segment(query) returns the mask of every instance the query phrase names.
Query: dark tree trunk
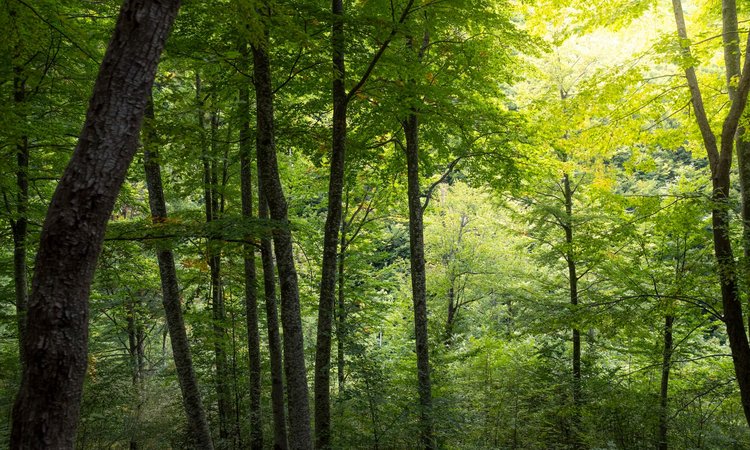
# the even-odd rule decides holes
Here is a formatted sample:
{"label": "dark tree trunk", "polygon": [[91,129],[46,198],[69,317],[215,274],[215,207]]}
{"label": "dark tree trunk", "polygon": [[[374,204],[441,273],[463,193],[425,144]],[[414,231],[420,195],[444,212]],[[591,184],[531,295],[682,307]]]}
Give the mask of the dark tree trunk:
{"label": "dark tree trunk", "polygon": [[[742,277],[746,290],[750,288],[750,142],[746,141],[745,126],[738,126],[735,138],[739,170],[740,191],[742,200],[741,215],[743,225],[742,230],[743,256]],[[729,97],[732,102],[737,101],[737,91],[736,80],[741,74],[741,60],[740,37],[738,30],[736,0],[722,0],[722,11],[724,30],[722,34],[724,50],[725,72]]]}
{"label": "dark tree trunk", "polygon": [[427,321],[426,288],[426,279],[424,247],[423,213],[421,199],[419,168],[418,118],[416,113],[412,113],[403,123],[406,141],[406,154],[407,160],[410,251],[411,278],[413,298],[417,363],[421,440],[423,447],[427,449],[432,449],[437,447],[433,437],[433,421]]}
{"label": "dark tree trunk", "polygon": [[322,268],[318,314],[316,349],[314,394],[315,400],[315,436],[317,449],[329,449],[331,445],[330,388],[331,345],[332,325],[334,311],[338,241],[338,234],[341,223],[347,124],[347,95],[344,84],[345,76],[343,14],[343,0],[332,0],[332,11],[334,18],[331,37],[333,53],[333,83],[332,87],[333,111],[332,145],[328,194],[328,209],[326,218],[323,247]]}
{"label": "dark tree trunk", "polygon": [[310,428],[310,414],[299,297],[298,279],[294,261],[293,244],[288,218],[288,210],[280,179],[274,141],[273,104],[273,90],[271,82],[270,62],[265,47],[253,46],[257,120],[257,154],[261,185],[270,211],[270,216],[279,226],[274,229],[273,236],[278,268],[281,297],[281,319],[284,335],[284,362],[287,384],[289,431],[289,447],[294,450],[312,448],[312,436]]}
{"label": "dark tree trunk", "polygon": [[[329,449],[331,444],[330,390],[331,340],[333,318],[335,306],[338,234],[341,223],[347,127],[347,109],[350,100],[366,82],[396,33],[396,26],[392,28],[390,35],[383,41],[359,80],[348,94],[345,87],[346,74],[345,70],[344,49],[345,45],[343,0],[331,0],[333,20],[331,37],[333,72],[332,92],[333,114],[332,144],[328,198],[328,208],[324,233],[324,239],[317,333],[314,388],[315,406],[315,431],[316,449]],[[403,23],[411,10],[414,0],[409,0],[399,19],[399,24]]]}
{"label": "dark tree trunk", "polygon": [[[568,267],[569,289],[569,299],[575,315],[579,301],[576,256],[573,249],[574,244],[573,223],[573,191],[571,187],[569,174],[565,173],[563,177],[563,184],[566,215],[563,228],[565,233],[566,251],[565,259]],[[581,345],[580,330],[574,325],[572,332],[573,353],[572,358],[572,367],[573,383],[572,390],[574,410],[572,420],[573,443],[575,448],[583,448],[580,439],[580,410],[582,402],[581,395]]]}
{"label": "dark tree trunk", "polygon": [[[742,314],[742,306],[738,289],[736,263],[729,234],[729,208],[730,178],[733,149],[740,119],[745,110],[750,89],[750,58],[745,58],[734,99],[724,120],[721,132],[721,148],[717,144],[717,140],[712,130],[705,109],[694,66],[685,68],[685,75],[691,94],[691,99],[696,120],[702,136],[710,164],[713,190],[712,195],[713,205],[712,216],[714,251],[718,267],[725,323],[742,404],[746,419],[750,425],[750,348]],[[690,60],[691,54],[681,1],[672,0],[678,35],[683,46],[682,50],[683,56]],[[727,11],[724,15],[723,32],[731,35],[735,26],[728,22]],[[734,2],[725,2],[724,7],[735,8]],[[750,46],[749,36],[746,52]]]}
{"label": "dark tree trunk", "polygon": [[[249,241],[253,238],[249,234],[244,237],[248,241],[244,246],[245,299],[249,364],[250,400],[250,430],[251,438],[250,445],[251,449],[263,449],[262,413],[261,408],[261,377],[260,344],[257,304],[257,280],[254,244]],[[252,171],[251,160],[252,144],[250,140],[250,129],[249,88],[244,82],[239,89],[239,98],[238,107],[240,119],[239,143],[240,147],[242,213],[244,218],[252,219],[253,215]],[[248,66],[247,45],[243,43],[240,48],[244,65]]]}
{"label": "dark tree trunk", "polygon": [[[193,366],[190,348],[181,307],[180,292],[173,253],[170,249],[162,248],[156,251],[160,274],[164,309],[177,375],[190,432],[197,448],[209,450],[213,448],[210,431]],[[163,223],[168,219],[161,175],[158,150],[155,144],[157,139],[155,128],[147,121],[144,128],[144,162],[149,201],[152,219],[155,224]],[[147,115],[153,120],[153,106],[151,102]]]}
{"label": "dark tree trunk", "polygon": [[669,379],[671,367],[671,361],[673,349],[673,330],[674,316],[668,314],[665,318],[663,337],[663,343],[664,347],[663,352],[662,372],[661,376],[659,425],[658,440],[658,450],[668,450],[668,395]]}
{"label": "dark tree trunk", "polygon": [[[287,438],[286,416],[285,412],[281,342],[279,330],[279,324],[275,286],[275,271],[273,257],[272,242],[270,237],[263,235],[261,239],[261,257],[263,269],[264,295],[268,337],[269,353],[271,373],[271,396],[274,427],[274,450],[284,450],[288,449]],[[269,219],[268,207],[260,182],[258,187],[259,209],[259,219]],[[260,181],[260,166],[258,168]]]}
{"label": "dark tree trunk", "polygon": [[[347,231],[346,222],[342,221],[341,226],[341,231],[338,266],[338,294],[337,317],[336,329],[337,345],[337,372],[338,388],[340,396],[344,392],[345,380],[345,341],[347,333],[346,324],[345,284],[345,261],[347,245],[346,236]],[[348,194],[347,196],[347,208],[348,206]]]}
{"label": "dark tree trunk", "polygon": [[444,338],[444,345],[449,348],[453,335],[453,328],[454,324],[455,316],[457,309],[455,289],[455,279],[451,279],[451,285],[448,291],[448,303],[447,316],[445,325]]}
{"label": "dark tree trunk", "polygon": [[143,322],[139,317],[142,306],[140,299],[135,296],[128,301],[127,308],[127,314],[128,350],[130,358],[132,384],[134,391],[136,403],[132,417],[131,432],[131,436],[129,446],[131,450],[137,450],[139,447],[135,434],[135,430],[139,429],[141,418],[141,409],[143,401],[143,380],[145,365],[145,347],[144,349],[145,337]]}
{"label": "dark tree trunk", "polygon": [[210,300],[212,313],[214,340],[215,370],[215,384],[217,396],[217,402],[219,433],[219,440],[216,446],[221,449],[228,448],[230,443],[230,395],[227,383],[228,377],[228,365],[225,347],[226,334],[225,327],[225,311],[221,278],[221,254],[220,243],[214,238],[210,223],[219,218],[220,200],[218,190],[218,168],[216,158],[216,135],[218,127],[218,117],[214,110],[210,115],[210,143],[206,142],[201,78],[196,74],[196,96],[198,103],[198,122],[201,139],[203,171],[205,215],[209,230],[209,235],[206,245],[206,253],[210,274]]}
{"label": "dark tree trunk", "polygon": [[[26,327],[26,318],[28,299],[27,266],[27,256],[28,200],[28,185],[29,151],[28,137],[23,133],[18,139],[16,146],[17,156],[16,184],[17,190],[16,219],[11,221],[11,227],[14,245],[14,277],[15,299],[19,345],[19,359],[23,370],[25,363],[24,348],[23,344]],[[20,113],[19,121],[26,115],[23,110],[27,95],[24,75],[21,67],[14,66],[14,102]]]}
{"label": "dark tree trunk", "polygon": [[14,406],[11,442],[12,449],[46,448],[73,449],[75,439],[83,382],[87,365],[88,301],[93,274],[103,241],[105,228],[128,167],[138,146],[138,134],[158,62],[170,28],[179,8],[179,0],[156,2],[149,0],[128,0],[122,6],[117,23],[99,72],[77,147],[51,201],[41,234],[27,316],[27,328],[23,344],[26,360],[21,387]]}

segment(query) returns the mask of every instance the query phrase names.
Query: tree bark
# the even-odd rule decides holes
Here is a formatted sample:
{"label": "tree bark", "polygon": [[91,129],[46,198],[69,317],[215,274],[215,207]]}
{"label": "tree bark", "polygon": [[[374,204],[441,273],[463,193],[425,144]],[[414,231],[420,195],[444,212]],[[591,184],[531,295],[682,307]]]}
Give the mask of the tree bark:
{"label": "tree bark", "polygon": [[294,450],[312,448],[308,391],[304,354],[303,333],[301,321],[298,281],[295,265],[291,232],[289,228],[288,209],[280,179],[274,141],[273,94],[271,79],[270,62],[265,47],[253,46],[254,74],[256,93],[257,127],[257,153],[260,181],[269,209],[271,219],[282,226],[277,226],[273,232],[273,237],[278,269],[281,295],[281,319],[284,335],[284,362],[287,384],[289,428],[289,447]]}
{"label": "tree bark", "polygon": [[332,142],[328,196],[328,207],[324,235],[319,307],[318,312],[314,387],[315,429],[316,448],[321,450],[331,448],[330,387],[331,341],[335,293],[338,240],[338,233],[341,225],[343,188],[347,125],[347,95],[344,83],[345,76],[343,13],[343,0],[332,0],[333,23],[331,37],[333,53],[333,82],[332,86],[333,108],[333,119]]}
{"label": "tree bark", "polygon": [[[213,449],[210,430],[193,366],[190,348],[181,307],[180,292],[173,252],[165,247],[157,250],[157,257],[161,282],[163,304],[177,375],[190,432],[198,449]],[[166,222],[168,216],[165,202],[158,149],[156,145],[157,138],[154,126],[147,121],[144,127],[144,164],[152,221],[157,224]],[[151,101],[146,113],[149,120],[154,120],[153,105]]]}
{"label": "tree bark", "polygon": [[413,111],[403,123],[406,141],[406,152],[407,162],[410,250],[411,279],[413,299],[417,365],[420,420],[420,435],[422,446],[426,449],[433,449],[437,447],[433,437],[433,421],[427,321],[426,290],[426,274],[425,267],[423,217],[419,173],[419,153],[418,132],[419,124],[417,114]]}
{"label": "tree bark", "polygon": [[[346,222],[342,220],[341,227],[338,268],[338,294],[337,317],[336,329],[337,347],[337,378],[339,395],[343,394],[345,385],[345,341],[347,333],[346,316],[345,289],[345,267],[347,244],[347,226]],[[346,209],[348,209],[348,193],[347,196],[347,202]]]}
{"label": "tree bark", "polygon": [[[251,438],[250,445],[251,449],[263,449],[261,398],[261,382],[260,339],[258,322],[257,299],[257,282],[255,252],[254,245],[249,241],[254,238],[249,234],[245,236],[244,253],[245,299],[249,364],[250,400],[250,430]],[[239,98],[238,107],[240,119],[239,143],[240,147],[242,214],[244,218],[253,219],[253,205],[251,152],[250,129],[249,88],[243,83],[239,90]],[[240,47],[240,51],[244,65],[248,66],[247,62],[248,58],[247,45],[244,41]]]}
{"label": "tree bark", "polygon": [[[701,132],[711,168],[713,209],[712,216],[714,251],[718,267],[725,323],[744,412],[750,426],[750,347],[744,323],[737,281],[737,269],[729,232],[729,210],[730,176],[733,149],[740,118],[745,110],[750,89],[750,58],[746,58],[740,75],[735,98],[731,105],[723,123],[721,135],[721,147],[717,147],[717,140],[711,128],[704,106],[700,89],[694,67],[686,67],[685,73],[691,95],[696,121]],[[672,0],[678,36],[682,43],[689,43],[682,7],[681,0]],[[682,51],[687,60],[692,60],[689,46],[683,44]],[[724,32],[731,32],[731,27],[724,22]],[[750,46],[749,36],[746,52]]]}
{"label": "tree bark", "polygon": [[[284,450],[288,449],[286,418],[284,399],[283,376],[281,342],[275,287],[276,283],[272,244],[271,238],[265,235],[261,239],[261,257],[263,269],[264,293],[271,374],[271,396],[274,427],[274,450]],[[258,167],[258,177],[259,219],[269,220],[269,215],[267,203],[260,181],[260,167]]]}
{"label": "tree bark", "polygon": [[[328,197],[328,208],[324,233],[324,238],[317,332],[314,387],[315,407],[315,436],[317,449],[329,449],[331,444],[330,390],[331,340],[333,316],[335,307],[337,251],[339,238],[338,234],[341,224],[347,128],[347,110],[350,100],[366,82],[396,33],[396,26],[392,28],[388,37],[383,41],[359,80],[348,94],[345,85],[346,76],[344,54],[345,41],[343,0],[331,0],[333,20],[331,37],[333,72],[332,92],[333,114],[332,145]],[[398,24],[403,24],[410,12],[414,0],[409,0],[399,19]]]}
{"label": "tree bark", "polygon": [[664,347],[660,388],[660,407],[659,422],[658,445],[658,450],[668,450],[668,395],[669,379],[671,367],[671,361],[673,349],[673,330],[674,316],[668,313],[665,318],[663,337],[663,343]]}
{"label": "tree bark", "polygon": [[[750,286],[750,142],[745,140],[745,127],[740,125],[735,135],[735,146],[737,150],[741,199],[741,216],[743,224],[742,240],[744,261],[741,268],[746,289]],[[722,0],[723,33],[722,34],[724,50],[725,72],[730,102],[736,101],[738,96],[736,83],[741,75],[741,61],[740,38],[738,27],[736,0]]]}
{"label": "tree bark", "polygon": [[27,363],[23,373],[22,384],[14,406],[11,442],[12,449],[46,448],[73,449],[88,354],[88,301],[93,274],[103,241],[105,228],[128,167],[138,146],[138,134],[158,62],[171,26],[179,8],[179,1],[127,0],[122,6],[113,36],[101,65],[78,144],[51,201],[42,230],[28,307],[27,328],[23,344]]}

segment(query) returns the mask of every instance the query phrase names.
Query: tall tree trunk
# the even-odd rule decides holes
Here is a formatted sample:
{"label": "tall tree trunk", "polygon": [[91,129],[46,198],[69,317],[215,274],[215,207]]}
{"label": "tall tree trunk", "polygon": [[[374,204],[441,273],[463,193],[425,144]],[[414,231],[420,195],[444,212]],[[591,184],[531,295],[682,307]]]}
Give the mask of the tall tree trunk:
{"label": "tall tree trunk", "polygon": [[[14,277],[15,299],[19,345],[19,358],[22,369],[25,364],[24,348],[23,344],[26,328],[26,319],[28,299],[27,266],[27,255],[28,198],[29,143],[27,135],[23,131],[16,144],[17,159],[16,182],[17,191],[16,218],[10,222],[14,245]],[[20,114],[18,120],[24,123],[26,96],[26,88],[23,70],[20,66],[14,66],[14,103]]]}
{"label": "tall tree trunk", "polygon": [[141,409],[143,401],[143,379],[145,367],[145,347],[144,349],[145,337],[143,323],[139,316],[142,305],[139,297],[133,297],[128,302],[127,309],[128,352],[130,357],[132,384],[135,396],[135,403],[134,412],[132,416],[131,435],[129,446],[131,450],[137,450],[139,446],[133,431],[139,428],[141,419]]}
{"label": "tall tree trunk", "polygon": [[[249,363],[250,401],[250,417],[251,449],[263,449],[262,415],[261,406],[261,382],[260,339],[258,322],[257,299],[257,280],[254,244],[250,242],[252,235],[245,235],[244,254],[245,298]],[[242,214],[244,218],[253,219],[252,171],[251,160],[252,145],[250,139],[250,129],[249,88],[244,82],[239,89],[239,98],[238,107],[240,119],[239,143],[240,147]],[[248,58],[247,44],[243,42],[240,49],[244,66],[248,66],[247,62]]]}
{"label": "tall tree trunk", "polygon": [[422,446],[426,449],[433,449],[437,447],[433,437],[433,421],[427,321],[426,288],[426,278],[424,248],[423,213],[421,199],[419,168],[418,118],[416,113],[411,113],[403,123],[406,141],[406,154],[407,160],[410,254],[411,278],[413,301],[417,364],[420,420],[420,430]]}
{"label": "tall tree trunk", "polygon": [[138,134],[160,55],[180,4],[179,0],[157,2],[150,0],[127,0],[123,5],[95,84],[84,126],[72,158],[52,198],[42,230],[27,315],[27,328],[23,343],[26,360],[21,386],[14,405],[11,438],[11,449],[46,448],[73,449],[88,354],[88,299],[96,262],[102,246],[106,226],[128,167],[138,146]]}
{"label": "tall tree trunk", "polygon": [[[717,140],[712,130],[704,107],[701,93],[694,67],[690,66],[685,69],[686,78],[690,91],[696,121],[701,132],[710,164],[712,179],[712,197],[713,203],[712,218],[714,249],[720,281],[724,318],[744,413],[750,425],[750,348],[744,322],[737,281],[737,269],[729,233],[729,208],[730,178],[733,147],[740,119],[745,110],[750,89],[750,58],[746,58],[739,79],[735,98],[731,105],[723,123],[721,135],[721,148],[717,144]],[[687,60],[692,60],[681,1],[672,0],[678,35],[683,46],[681,51]],[[731,33],[731,25],[724,22],[722,31]],[[750,46],[749,36],[746,52]]]}
{"label": "tall tree trunk", "polygon": [[228,376],[227,369],[228,363],[224,346],[225,340],[225,332],[224,327],[225,315],[221,277],[221,252],[218,242],[214,239],[211,224],[219,216],[218,171],[216,157],[216,134],[218,126],[216,110],[210,113],[210,143],[205,140],[205,120],[204,101],[200,76],[196,72],[196,95],[198,110],[198,122],[201,145],[203,171],[204,205],[206,222],[209,228],[209,233],[206,245],[206,253],[210,275],[210,288],[209,292],[212,314],[214,340],[215,370],[215,387],[217,395],[217,402],[219,433],[219,440],[216,446],[221,449],[228,448],[230,439],[229,424],[231,414],[229,410],[230,398],[226,383]]}
{"label": "tall tree trunk", "polygon": [[[159,248],[157,254],[161,283],[163,304],[177,375],[190,432],[198,449],[213,449],[210,430],[193,366],[190,348],[181,307],[180,292],[173,252],[166,248]],[[167,221],[167,212],[160,167],[156,131],[153,123],[145,122],[143,136],[145,174],[152,220],[156,225]],[[150,120],[154,121],[153,103],[149,101],[149,107],[146,113]]]}
{"label": "tall tree trunk", "polygon": [[[331,341],[333,316],[335,307],[337,250],[339,238],[338,234],[341,224],[347,126],[347,110],[350,100],[367,81],[375,67],[397,32],[395,24],[389,36],[383,41],[359,80],[348,94],[345,87],[346,72],[345,67],[345,57],[344,11],[343,0],[331,0],[333,20],[331,37],[333,72],[332,92],[333,114],[332,145],[328,197],[328,208],[325,227],[317,330],[314,392],[315,402],[315,437],[317,449],[329,449],[331,444],[330,391]],[[409,0],[399,19],[398,24],[403,24],[411,10],[414,0]]]}
{"label": "tall tree trunk", "polygon": [[[263,235],[261,239],[261,257],[263,270],[264,293],[271,374],[271,395],[274,430],[274,450],[284,450],[288,448],[287,439],[286,412],[285,414],[281,342],[275,287],[275,271],[273,257],[272,242],[270,237]],[[262,187],[259,181],[258,189],[259,207],[259,218],[268,220],[269,216],[267,203]],[[260,166],[258,167],[258,177],[260,182]]]}
{"label": "tall tree trunk", "polygon": [[[346,237],[347,229],[346,222],[342,220],[339,252],[338,271],[338,294],[337,317],[336,329],[337,345],[337,376],[339,395],[343,394],[345,382],[345,341],[347,333],[346,324],[345,284],[345,267],[347,244]],[[346,209],[348,210],[348,193]]]}
{"label": "tall tree trunk", "polygon": [[294,450],[312,448],[308,391],[300,308],[297,271],[295,267],[292,238],[288,218],[288,209],[280,179],[274,141],[273,102],[270,63],[265,47],[253,46],[254,75],[256,94],[257,128],[257,153],[260,181],[269,209],[271,219],[281,226],[275,228],[273,232],[274,245],[278,268],[281,296],[281,319],[284,335],[284,362],[287,384],[289,429],[289,447]]}
{"label": "tall tree trunk", "polygon": [[[740,191],[742,200],[741,215],[743,226],[742,240],[744,261],[741,267],[745,289],[750,289],[750,141],[746,141],[745,126],[739,125],[735,137],[739,170]],[[722,14],[724,31],[722,34],[724,50],[725,72],[729,97],[732,102],[737,100],[737,87],[736,83],[741,74],[741,60],[740,37],[738,30],[738,24],[736,0],[722,0]]]}
{"label": "tall tree trunk", "polygon": [[[573,205],[573,191],[571,187],[569,173],[564,173],[563,180],[564,198],[566,215],[563,228],[565,233],[566,251],[565,259],[568,267],[569,289],[569,298],[574,314],[577,314],[577,308],[579,301],[576,256],[574,252]],[[580,411],[582,402],[581,395],[581,345],[580,330],[574,325],[572,332],[573,351],[572,356],[572,369],[573,381],[572,392],[574,409],[572,418],[573,444],[575,448],[582,448],[580,437]]]}
{"label": "tall tree trunk", "polygon": [[330,389],[331,338],[335,296],[336,270],[338,243],[338,234],[341,223],[347,124],[347,93],[344,85],[345,79],[343,13],[343,0],[332,0],[333,21],[331,39],[333,54],[333,82],[332,86],[333,116],[332,145],[328,194],[328,209],[325,224],[317,330],[314,395],[315,399],[315,436],[317,449],[329,449],[331,445]]}
{"label": "tall tree trunk", "polygon": [[663,343],[664,347],[660,388],[660,406],[659,419],[658,450],[668,450],[668,395],[669,379],[671,367],[671,361],[673,349],[673,330],[674,316],[670,314],[666,314],[663,335]]}

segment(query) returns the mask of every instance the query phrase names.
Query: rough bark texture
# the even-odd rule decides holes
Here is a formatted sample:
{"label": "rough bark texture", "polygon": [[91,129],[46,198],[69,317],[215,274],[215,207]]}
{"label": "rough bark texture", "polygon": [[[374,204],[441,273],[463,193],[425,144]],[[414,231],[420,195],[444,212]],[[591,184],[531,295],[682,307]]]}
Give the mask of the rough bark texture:
{"label": "rough bark texture", "polygon": [[[337,317],[336,327],[337,349],[337,372],[338,390],[340,395],[344,393],[345,379],[345,346],[344,342],[347,336],[345,293],[345,269],[347,242],[347,225],[345,221],[341,222],[341,229],[338,268],[338,294]],[[347,196],[347,210],[348,208],[348,194]]]}
{"label": "rough bark texture", "polygon": [[105,228],[128,167],[138,146],[138,134],[158,62],[170,28],[179,8],[179,1],[128,0],[122,6],[117,23],[99,72],[78,144],[51,201],[41,234],[27,316],[27,329],[23,344],[27,362],[13,412],[11,449],[42,448],[73,449],[77,426],[83,381],[87,366],[88,304],[90,285],[103,240]]}
{"label": "rough bark texture", "polygon": [[[249,242],[244,245],[245,302],[246,311],[247,339],[249,361],[250,405],[250,449],[263,449],[262,415],[261,406],[261,380],[260,339],[258,322],[257,299],[257,277],[256,272],[255,249],[253,244]],[[239,143],[240,148],[242,216],[252,220],[253,214],[252,171],[251,158],[252,144],[250,140],[250,129],[249,88],[243,83],[239,90],[239,97],[238,108],[240,119]],[[240,47],[243,61],[247,61],[247,45],[243,43]],[[252,236],[246,234],[245,239],[250,242]]]}
{"label": "rough bark texture", "polygon": [[663,337],[663,346],[664,344],[660,390],[660,410],[659,417],[658,450],[668,450],[668,395],[669,379],[671,367],[671,361],[673,349],[673,330],[674,316],[668,314],[665,318]]}
{"label": "rough bark texture", "polygon": [[[23,343],[26,329],[26,318],[28,299],[27,264],[28,190],[29,150],[28,137],[24,134],[18,138],[16,146],[17,157],[16,184],[17,189],[16,218],[10,222],[14,245],[14,277],[15,299],[19,345],[19,358],[22,369],[25,364],[25,360]],[[18,120],[24,120],[23,106],[26,101],[26,86],[22,68],[14,65],[14,103],[21,113]]]}
{"label": "rough bark texture", "polygon": [[[168,249],[158,249],[157,254],[162,290],[162,299],[177,375],[190,432],[196,447],[200,449],[213,449],[210,430],[193,366],[191,353],[181,308],[180,293],[173,252]],[[167,218],[167,211],[162,182],[158,150],[155,145],[156,135],[153,125],[146,122],[144,129],[144,164],[152,221],[156,224],[165,222]],[[146,112],[149,118],[153,119],[153,109]]]}
{"label": "rough bark texture", "polygon": [[410,251],[411,280],[413,297],[414,316],[420,413],[420,429],[422,446],[427,449],[437,448],[433,436],[433,425],[427,318],[426,293],[426,273],[425,269],[423,217],[420,186],[419,167],[418,118],[416,113],[412,113],[403,123],[406,141],[408,189]]}
{"label": "rough bark texture", "polygon": [[312,448],[312,441],[307,380],[304,355],[303,334],[300,311],[298,280],[295,265],[291,232],[288,226],[288,210],[280,179],[274,141],[273,104],[270,63],[265,48],[253,46],[257,120],[257,154],[261,185],[269,208],[271,219],[282,225],[273,230],[274,245],[277,262],[281,295],[281,319],[284,335],[284,365],[287,383],[287,388],[289,427],[289,447],[294,450]]}
{"label": "rough bark texture", "polygon": [[343,0],[332,0],[332,11],[334,18],[331,37],[333,53],[333,83],[332,87],[333,111],[332,145],[328,194],[328,208],[325,226],[323,247],[322,270],[318,314],[314,386],[315,410],[315,437],[317,449],[329,449],[331,445],[330,388],[331,340],[335,295],[338,241],[338,234],[341,224],[347,125],[347,96],[344,84],[345,76],[343,14]]}
{"label": "rough bark texture", "polygon": [[[275,270],[273,256],[272,241],[270,237],[264,235],[261,239],[261,256],[263,272],[264,293],[271,375],[271,397],[274,428],[274,450],[284,450],[288,448],[287,438],[286,415],[284,405],[283,370],[282,361],[281,339],[279,331],[279,324],[276,295]],[[269,219],[268,207],[260,181],[258,187],[259,209],[259,219]],[[260,180],[260,166],[258,170]]]}
{"label": "rough bark texture", "polygon": [[[713,189],[712,196],[713,203],[712,218],[714,249],[720,281],[724,320],[726,327],[742,404],[746,419],[750,425],[750,348],[743,318],[737,279],[737,268],[729,232],[729,211],[730,177],[733,149],[740,118],[745,111],[750,84],[750,58],[746,58],[738,81],[735,99],[732,102],[723,124],[721,134],[721,147],[719,148],[705,111],[701,93],[694,67],[685,68],[685,73],[689,88],[696,121],[701,132],[710,163]],[[678,35],[682,43],[689,43],[682,7],[681,0],[672,0]],[[690,47],[684,46],[682,51],[687,60],[691,59]],[[731,32],[731,26],[724,22],[724,32]],[[749,36],[746,51],[750,44]]]}

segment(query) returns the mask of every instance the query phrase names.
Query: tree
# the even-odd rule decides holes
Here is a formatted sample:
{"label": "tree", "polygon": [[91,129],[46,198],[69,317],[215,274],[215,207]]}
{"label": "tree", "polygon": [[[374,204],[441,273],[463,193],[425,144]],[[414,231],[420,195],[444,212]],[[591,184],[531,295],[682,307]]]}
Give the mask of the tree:
{"label": "tree", "polygon": [[[210,430],[195,373],[180,300],[180,292],[173,252],[167,248],[160,248],[157,253],[162,292],[162,299],[174,358],[185,410],[191,433],[197,445],[206,449],[213,448]],[[154,224],[164,224],[168,218],[159,160],[158,138],[152,101],[151,97],[147,106],[143,137],[144,153],[144,165],[151,215]]]}
{"label": "tree", "polygon": [[27,332],[23,344],[27,362],[20,391],[14,406],[11,448],[72,448],[79,414],[82,385],[87,363],[88,297],[96,261],[102,245],[106,223],[130,162],[138,147],[138,135],[161,52],[180,5],[179,1],[159,3],[148,0],[128,0],[123,4],[113,36],[101,66],[91,99],[86,120],[73,156],[56,190],[45,220],[37,256],[28,311]]}
{"label": "tree", "polygon": [[[713,201],[712,218],[714,249],[718,267],[725,322],[744,411],[747,421],[750,426],[750,346],[744,324],[737,277],[737,266],[729,233],[730,217],[728,209],[732,155],[740,120],[745,110],[750,84],[750,58],[746,58],[738,82],[736,90],[732,95],[731,106],[724,119],[718,144],[705,110],[702,93],[695,70],[695,62],[692,58],[681,0],[673,0],[672,4],[682,56],[685,75],[691,95],[691,100],[695,114],[695,120],[700,130],[706,152],[710,163]],[[736,16],[736,6],[731,0],[723,4],[729,11],[723,15],[723,34],[731,34],[736,32],[736,22],[731,19]],[[746,54],[750,47],[750,37],[746,46]],[[725,47],[725,52],[731,52],[731,48]],[[728,69],[727,73],[731,75],[732,70]],[[726,56],[732,60],[736,57]]]}
{"label": "tree", "polygon": [[294,260],[291,231],[288,227],[288,209],[286,199],[281,185],[274,141],[274,110],[270,63],[268,53],[268,38],[252,46],[256,97],[257,135],[256,145],[259,173],[259,185],[268,206],[270,218],[280,225],[273,230],[274,250],[276,255],[281,295],[281,320],[284,333],[284,364],[287,383],[289,429],[289,445],[291,449],[308,449],[312,447],[307,383],[297,275]]}

